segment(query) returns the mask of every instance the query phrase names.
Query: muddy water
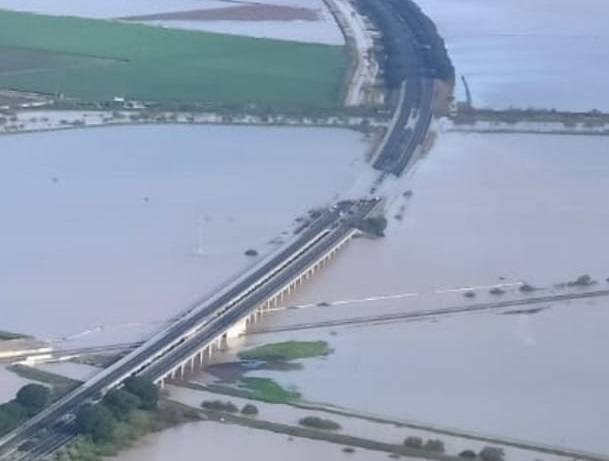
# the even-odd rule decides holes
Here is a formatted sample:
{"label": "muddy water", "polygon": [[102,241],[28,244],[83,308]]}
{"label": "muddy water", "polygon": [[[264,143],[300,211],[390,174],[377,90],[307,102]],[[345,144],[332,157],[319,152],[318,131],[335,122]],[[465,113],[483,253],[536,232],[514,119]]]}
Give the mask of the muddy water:
{"label": "muddy water", "polygon": [[10,371],[6,369],[5,365],[0,365],[0,404],[7,402],[13,399],[20,388],[30,382],[16,375]]}
{"label": "muddy water", "polygon": [[165,461],[169,459],[176,461],[190,461],[194,459],[212,459],[216,461],[232,461],[236,460],[259,461],[284,461],[288,459],[296,461],[307,461],[313,458],[338,460],[363,459],[374,461],[387,459],[387,454],[358,450],[354,455],[341,452],[342,446],[309,440],[296,438],[289,440],[287,436],[225,424],[209,423],[195,423],[167,431],[144,440],[136,447],[120,455],[119,459],[126,461]]}
{"label": "muddy water", "polygon": [[358,133],[318,129],[279,129],[168,126],[111,128],[5,137],[0,138],[0,208],[3,214],[0,244],[0,306],[3,330],[24,332],[45,338],[69,338],[76,342],[131,341],[152,330],[256,261],[243,255],[248,248],[256,248],[262,255],[276,247],[269,240],[288,237],[293,230],[294,218],[311,208],[331,202],[339,192],[349,189],[359,174],[365,146]]}
{"label": "muddy water", "polygon": [[[567,110],[609,110],[609,94],[605,77],[609,69],[609,34],[604,20],[609,13],[609,7],[604,0],[584,0],[579,2],[543,0],[506,0],[490,2],[486,0],[419,0],[418,3],[436,23],[445,39],[459,76],[465,75],[470,85],[475,106],[505,108],[510,106],[555,108]],[[464,93],[460,87],[460,99],[464,99]]]}
{"label": "muddy water", "polygon": [[[550,294],[570,291],[553,287],[587,272],[599,281],[596,288],[608,287],[609,258],[604,250],[609,219],[609,211],[604,202],[609,193],[609,162],[606,138],[545,136],[445,134],[413,175],[395,187],[414,191],[410,198],[401,197],[394,202],[391,214],[402,214],[402,220],[392,218],[387,238],[381,241],[356,240],[326,271],[299,290],[287,304],[302,305],[340,301],[336,305],[278,312],[265,320],[266,327],[462,304],[490,299],[487,287],[526,280]],[[328,402],[371,412],[424,421],[435,424],[603,452],[609,450],[602,423],[609,415],[603,392],[609,383],[603,352],[609,345],[604,326],[609,320],[609,298],[541,306],[548,309],[535,315],[461,314],[420,322],[302,331],[249,337],[241,346],[291,339],[327,339],[336,350],[330,357],[308,364],[303,371],[255,373],[274,378],[287,386],[297,386],[307,400]],[[344,300],[410,292],[411,297],[340,304]],[[476,299],[472,302],[450,288],[475,287]],[[509,286],[506,298],[522,298],[517,289]]]}

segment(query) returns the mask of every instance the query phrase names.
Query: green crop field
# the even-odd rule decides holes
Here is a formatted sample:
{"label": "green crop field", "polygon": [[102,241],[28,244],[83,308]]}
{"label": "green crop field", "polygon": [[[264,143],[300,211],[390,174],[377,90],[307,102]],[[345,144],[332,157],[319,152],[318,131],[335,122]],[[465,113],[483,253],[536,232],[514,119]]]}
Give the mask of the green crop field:
{"label": "green crop field", "polygon": [[116,96],[145,101],[213,103],[223,105],[240,105],[254,103],[258,105],[291,108],[328,108],[340,104],[343,80],[348,64],[348,57],[343,47],[309,44],[168,29],[107,21],[65,17],[55,17],[0,10],[0,87],[47,93],[59,93],[88,101],[107,101]]}

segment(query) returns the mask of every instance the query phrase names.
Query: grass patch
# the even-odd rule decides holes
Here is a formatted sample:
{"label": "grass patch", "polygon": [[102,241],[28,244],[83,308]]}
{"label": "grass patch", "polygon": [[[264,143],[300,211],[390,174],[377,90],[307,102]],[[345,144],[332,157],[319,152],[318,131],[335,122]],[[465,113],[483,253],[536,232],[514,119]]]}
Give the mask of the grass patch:
{"label": "grass patch", "polygon": [[326,355],[330,353],[330,349],[328,343],[324,341],[315,341],[311,342],[299,341],[289,341],[264,345],[239,353],[239,358],[247,360],[263,360],[267,361],[276,360],[280,360],[284,361],[308,358]]}
{"label": "grass patch", "polygon": [[247,391],[245,395],[250,398],[271,403],[287,403],[301,399],[301,394],[298,392],[285,389],[273,380],[269,378],[244,377],[239,381],[239,386]]}
{"label": "grass patch", "polygon": [[56,17],[0,10],[0,47],[8,51],[10,56],[0,68],[27,71],[14,73],[0,71],[0,87],[53,94],[57,92],[86,101],[108,101],[117,96],[135,100],[166,102],[205,103],[223,106],[255,105],[259,107],[314,109],[335,107],[340,104],[344,75],[348,66],[348,57],[344,47],[251,38],[193,31],[175,30],[109,21],[68,17]]}

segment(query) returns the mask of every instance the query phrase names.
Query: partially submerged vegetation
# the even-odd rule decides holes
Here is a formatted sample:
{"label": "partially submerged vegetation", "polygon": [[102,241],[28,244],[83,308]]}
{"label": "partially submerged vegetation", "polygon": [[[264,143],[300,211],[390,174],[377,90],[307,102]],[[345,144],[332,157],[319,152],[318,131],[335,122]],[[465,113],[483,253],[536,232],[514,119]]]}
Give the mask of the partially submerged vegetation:
{"label": "partially submerged vegetation", "polygon": [[220,412],[237,413],[239,410],[237,406],[233,403],[229,401],[214,400],[212,401],[207,400],[202,402],[201,407],[208,410],[216,411]]}
{"label": "partially submerged vegetation", "polygon": [[298,391],[290,390],[284,388],[273,380],[269,378],[249,377],[243,377],[239,383],[240,388],[246,391],[244,396],[258,400],[271,403],[288,403],[299,400],[302,396]]}
{"label": "partially submerged vegetation", "polygon": [[338,430],[342,427],[337,423],[329,419],[326,419],[315,416],[308,416],[299,420],[299,424],[303,426],[323,430],[331,430],[333,431]]}
{"label": "partially submerged vegetation", "polygon": [[425,441],[420,437],[416,436],[408,436],[404,441],[404,445],[410,448],[422,450],[439,453],[445,453],[445,448],[444,443],[438,439],[429,439]]}
{"label": "partially submerged vegetation", "polygon": [[286,341],[288,342],[273,343],[260,346],[239,353],[239,358],[246,360],[283,361],[302,359],[328,355],[331,351],[327,342],[323,341]]}
{"label": "partially submerged vegetation", "polygon": [[171,402],[160,402],[158,390],[154,384],[146,379],[134,377],[126,380],[123,388],[109,391],[99,403],[82,407],[77,414],[76,423],[80,436],[75,442],[65,447],[55,455],[57,461],[91,461],[114,455],[120,450],[129,447],[138,437],[186,422],[200,420],[200,415],[196,410]]}
{"label": "partially submerged vegetation", "polygon": [[368,234],[379,237],[384,237],[388,222],[385,217],[380,215],[381,216],[374,216],[363,219],[356,223],[356,226],[362,231]]}
{"label": "partially submerged vegetation", "polygon": [[597,283],[590,275],[586,274],[580,276],[576,279],[567,283],[568,288],[569,287],[582,287],[580,288],[589,287],[594,285]]}
{"label": "partially submerged vegetation", "polygon": [[597,110],[593,110],[586,112],[569,112],[552,109],[526,108],[527,109],[514,108],[502,109],[476,108],[466,103],[460,103],[456,112],[451,115],[451,120],[458,125],[473,124],[479,121],[497,123],[504,123],[510,125],[523,122],[555,123],[564,125],[566,127],[574,127],[580,125],[587,127],[602,127],[609,124],[609,113],[604,113]]}

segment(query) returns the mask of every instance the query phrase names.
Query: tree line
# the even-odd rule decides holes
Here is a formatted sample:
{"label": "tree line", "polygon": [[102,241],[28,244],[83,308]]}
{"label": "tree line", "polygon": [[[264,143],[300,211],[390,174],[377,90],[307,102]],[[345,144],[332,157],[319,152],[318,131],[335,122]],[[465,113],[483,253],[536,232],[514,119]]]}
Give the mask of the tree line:
{"label": "tree line", "polygon": [[387,86],[393,89],[398,88],[404,80],[423,73],[432,78],[436,78],[454,83],[455,71],[445,46],[445,42],[439,34],[433,21],[411,0],[358,0],[358,6],[361,11],[372,20],[381,31],[384,54],[380,59],[380,64],[383,69]]}

